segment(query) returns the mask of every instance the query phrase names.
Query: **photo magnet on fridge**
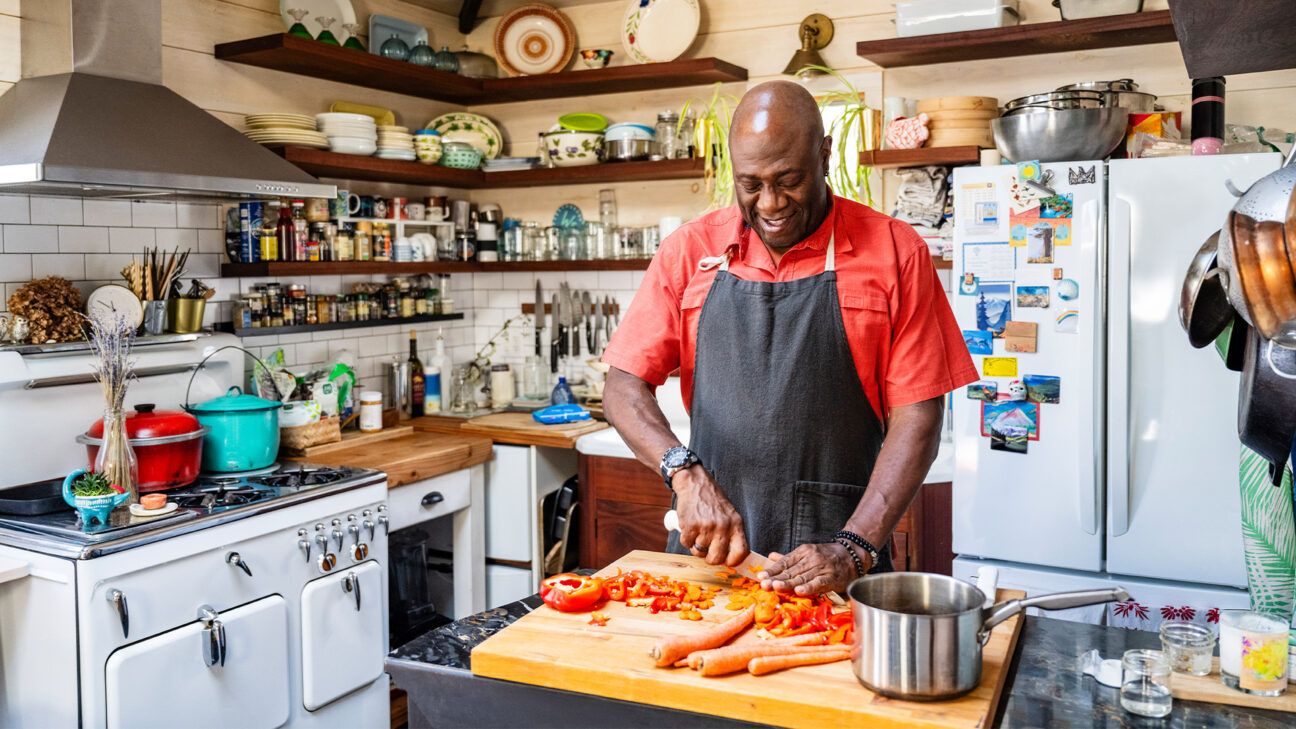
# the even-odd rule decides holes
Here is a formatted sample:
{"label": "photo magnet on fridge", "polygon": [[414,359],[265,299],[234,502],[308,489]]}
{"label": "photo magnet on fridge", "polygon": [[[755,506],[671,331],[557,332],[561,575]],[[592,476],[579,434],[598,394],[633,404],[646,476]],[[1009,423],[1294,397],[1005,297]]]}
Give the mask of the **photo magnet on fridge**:
{"label": "photo magnet on fridge", "polygon": [[1026,234],[1026,247],[1027,263],[1038,264],[1052,264],[1054,259],[1055,228],[1048,223],[1040,222],[1030,227]]}
{"label": "photo magnet on fridge", "polygon": [[974,355],[988,355],[993,354],[993,336],[990,331],[978,330],[963,330],[963,337],[966,345],[970,353]]}
{"label": "photo magnet on fridge", "polygon": [[1038,324],[1034,322],[1018,321],[1011,321],[1006,324],[1003,336],[1005,351],[1017,353],[1035,353],[1037,349],[1037,342]]}
{"label": "photo magnet on fridge", "polygon": [[1016,305],[1019,309],[1024,308],[1048,308],[1050,305],[1050,290],[1048,286],[1026,286],[1018,285],[1016,288]]}
{"label": "photo magnet on fridge", "polygon": [[960,295],[969,296],[973,296],[978,294],[980,289],[979,285],[979,281],[976,275],[972,273],[965,273],[960,282],[959,291]]}
{"label": "photo magnet on fridge", "polygon": [[1012,283],[981,283],[975,310],[976,314],[976,329],[993,332],[995,337],[1001,337],[1006,323],[1011,319],[1012,313]]}
{"label": "photo magnet on fridge", "polygon": [[1028,454],[1029,440],[1024,431],[1019,428],[1008,427],[1001,429],[992,429],[990,435],[990,450],[1019,454]]}
{"label": "photo magnet on fridge", "polygon": [[999,400],[993,403],[984,402],[981,407],[981,435],[989,437],[995,429],[1002,431],[1012,428],[1022,428],[1030,440],[1039,440],[1040,414],[1041,410],[1038,403],[1027,401]]}
{"label": "photo magnet on fridge", "polygon": [[1017,377],[1018,371],[1018,365],[1017,358],[1013,357],[985,357],[982,362],[983,374],[986,377]]}
{"label": "photo magnet on fridge", "polygon": [[1032,402],[1044,404],[1060,404],[1060,377],[1043,375],[1031,375],[1027,374],[1023,378],[1027,393],[1027,399]]}
{"label": "photo magnet on fridge", "polygon": [[1073,195],[1069,193],[1065,193],[1043,198],[1040,202],[1040,218],[1045,219],[1071,219],[1073,209]]}
{"label": "photo magnet on fridge", "polygon": [[1055,320],[1054,331],[1060,333],[1074,334],[1078,332],[1079,320],[1079,311],[1075,310],[1066,310],[1059,314]]}
{"label": "photo magnet on fridge", "polygon": [[993,381],[984,380],[967,385],[967,399],[988,402],[993,402],[997,400],[998,394],[998,384]]}

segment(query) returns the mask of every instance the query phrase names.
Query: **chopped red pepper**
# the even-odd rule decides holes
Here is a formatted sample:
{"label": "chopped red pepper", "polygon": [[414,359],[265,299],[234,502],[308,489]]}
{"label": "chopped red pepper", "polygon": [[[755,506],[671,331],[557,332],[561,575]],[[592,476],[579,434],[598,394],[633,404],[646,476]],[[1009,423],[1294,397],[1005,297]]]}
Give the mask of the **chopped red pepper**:
{"label": "chopped red pepper", "polygon": [[540,596],[547,605],[562,612],[582,612],[591,610],[601,603],[604,597],[604,583],[603,579],[567,573],[547,578],[541,582]]}
{"label": "chopped red pepper", "polygon": [[601,612],[592,612],[589,624],[602,627],[606,625],[611,618],[606,614]]}

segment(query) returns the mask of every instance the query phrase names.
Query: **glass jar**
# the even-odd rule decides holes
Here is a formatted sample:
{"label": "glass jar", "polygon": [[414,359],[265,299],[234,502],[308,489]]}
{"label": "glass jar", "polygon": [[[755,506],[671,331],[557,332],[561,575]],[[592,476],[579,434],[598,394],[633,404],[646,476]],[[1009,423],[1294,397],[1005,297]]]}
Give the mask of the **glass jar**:
{"label": "glass jar", "polygon": [[360,221],[355,224],[355,232],[353,240],[353,244],[355,249],[355,260],[360,261],[367,261],[372,260],[372,224],[367,221]]}
{"label": "glass jar", "polygon": [[543,248],[543,235],[537,223],[533,221],[526,221],[522,227],[522,239],[520,253],[523,260],[531,261],[540,260],[540,255]]}
{"label": "glass jar", "polygon": [[372,248],[372,260],[377,261],[391,261],[392,245],[389,229],[387,223],[373,223],[373,229],[371,246]]}
{"label": "glass jar", "polygon": [[348,230],[343,229],[334,237],[333,248],[333,254],[334,260],[341,261],[350,261],[354,260],[354,251],[351,234]]}
{"label": "glass jar", "polygon": [[585,259],[585,239],[584,230],[580,228],[563,228],[560,234],[560,244],[561,258],[572,261]]}
{"label": "glass jar", "polygon": [[1216,639],[1214,634],[1207,626],[1181,621],[1168,621],[1162,623],[1159,628],[1162,649],[1173,671],[1196,676],[1206,676],[1212,671],[1212,660]]}
{"label": "glass jar", "polygon": [[599,190],[599,222],[604,226],[608,228],[613,228],[617,227],[617,218],[618,212],[615,194],[615,190],[611,189]]}
{"label": "glass jar", "polygon": [[436,238],[436,251],[437,259],[443,261],[451,261],[456,260],[456,247],[452,229],[444,226],[438,226],[434,234]]}
{"label": "glass jar", "polygon": [[1269,697],[1281,695],[1287,686],[1287,651],[1289,636],[1289,623],[1262,613],[1238,610],[1222,611],[1219,622],[1220,672],[1222,684],[1246,693]]}
{"label": "glass jar", "polygon": [[138,502],[138,492],[137,488],[139,472],[138,460],[129,442],[122,407],[109,407],[103,415],[103,442],[96,455],[94,466],[94,472],[105,476],[110,484],[115,485],[125,490],[129,495],[124,503],[133,504]]}
{"label": "glass jar", "polygon": [[320,297],[314,295],[310,295],[306,297],[305,310],[305,323],[309,325],[314,325],[320,323],[318,312],[318,304]]}
{"label": "glass jar", "polygon": [[544,229],[544,244],[542,249],[543,253],[538,260],[557,260],[561,259],[560,232],[558,228],[551,226]]}
{"label": "glass jar", "polygon": [[331,323],[332,321],[329,302],[331,297],[324,295],[319,295],[315,297],[316,309],[316,319],[317,323],[324,324]]}
{"label": "glass jar", "polygon": [[370,304],[367,295],[363,293],[355,294],[354,307],[355,305],[355,320],[360,321],[367,321],[370,317]]}
{"label": "glass jar", "polygon": [[660,246],[659,230],[657,226],[645,226],[641,232],[641,244],[639,252],[642,258],[650,258],[654,256]]}
{"label": "glass jar", "polygon": [[1157,718],[1167,716],[1171,711],[1173,701],[1170,686],[1170,663],[1161,651],[1137,649],[1126,651],[1122,658],[1122,679],[1120,693],[1121,706],[1127,711],[1136,715]]}
{"label": "glass jar", "polygon": [[380,431],[382,427],[382,417],[383,399],[381,391],[364,391],[359,394],[360,410],[359,427],[361,431],[368,432]]}
{"label": "glass jar", "polygon": [[679,132],[677,136],[677,145],[676,158],[687,158],[694,155],[694,129],[696,121],[690,113],[684,117],[679,126]]}
{"label": "glass jar", "polygon": [[515,219],[505,219],[503,226],[503,232],[500,244],[500,259],[506,261],[522,261],[523,239],[523,229]]}
{"label": "glass jar", "polygon": [[388,39],[382,42],[380,49],[380,55],[386,58],[401,61],[408,61],[410,53],[410,47],[393,32]]}
{"label": "glass jar", "polygon": [[588,258],[596,260],[606,259],[611,257],[609,242],[608,229],[604,224],[589,222],[586,227],[586,254]]}
{"label": "glass jar", "polygon": [[674,111],[663,111],[658,114],[655,129],[655,137],[658,153],[662,158],[671,159],[677,157],[678,145],[677,129],[679,122],[679,114]]}
{"label": "glass jar", "polygon": [[436,67],[437,54],[431,47],[427,45],[427,41],[423,39],[419,39],[413,49],[409,50],[408,62],[423,67]]}

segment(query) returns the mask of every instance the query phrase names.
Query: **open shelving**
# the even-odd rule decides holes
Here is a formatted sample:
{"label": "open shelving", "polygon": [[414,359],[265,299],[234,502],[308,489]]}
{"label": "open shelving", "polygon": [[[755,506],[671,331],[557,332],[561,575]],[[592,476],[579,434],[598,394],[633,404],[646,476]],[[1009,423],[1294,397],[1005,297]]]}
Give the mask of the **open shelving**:
{"label": "open shelving", "polygon": [[1077,20],[1033,23],[971,31],[894,38],[857,42],[857,55],[883,68],[890,68],[945,63],[1150,44],[1177,41],[1169,10],[1162,10]]}
{"label": "open shelving", "polygon": [[925,147],[914,149],[887,149],[861,152],[860,161],[861,165],[882,169],[930,166],[954,166],[980,163],[980,148],[976,146],[955,146],[953,147]]}
{"label": "open shelving", "polygon": [[423,315],[409,317],[372,319],[357,321],[348,321],[273,327],[236,328],[229,322],[218,324],[216,328],[220,331],[230,332],[239,337],[264,336],[298,333],[398,325],[402,326],[421,323],[460,320],[465,317],[462,313]]}
{"label": "open shelving", "polygon": [[745,81],[748,76],[746,69],[715,58],[686,59],[669,62],[566,71],[549,74],[492,79],[475,79],[383,57],[379,55],[285,34],[272,35],[218,44],[213,51],[217,59],[423,98],[468,105],[569,97],[686,87],[721,82]]}
{"label": "open shelving", "polygon": [[447,273],[506,272],[597,271],[642,271],[648,268],[651,258],[629,259],[475,262],[447,261],[402,262],[380,261],[347,261],[313,262],[284,261],[245,263],[224,263],[221,267],[221,276],[230,278],[308,275],[407,275]]}

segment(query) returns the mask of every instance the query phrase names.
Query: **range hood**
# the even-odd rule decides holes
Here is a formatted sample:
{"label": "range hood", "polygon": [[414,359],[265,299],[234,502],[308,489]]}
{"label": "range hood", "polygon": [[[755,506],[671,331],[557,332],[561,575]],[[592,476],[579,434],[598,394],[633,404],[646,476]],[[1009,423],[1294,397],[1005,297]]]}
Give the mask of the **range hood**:
{"label": "range hood", "polygon": [[0,191],[56,195],[194,200],[227,200],[275,196],[335,197],[336,186],[323,184],[161,84],[161,0],[22,0],[21,7],[22,80],[0,97]]}

